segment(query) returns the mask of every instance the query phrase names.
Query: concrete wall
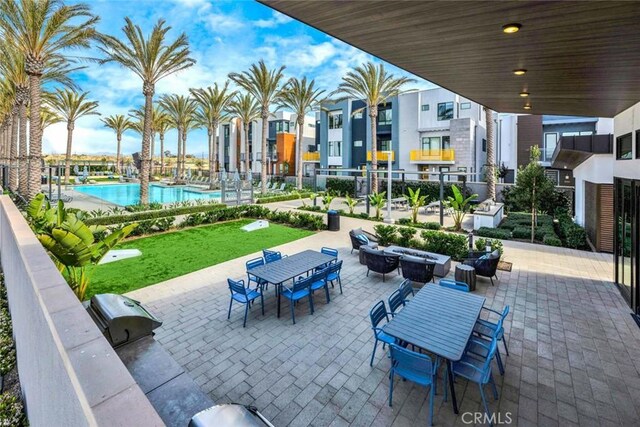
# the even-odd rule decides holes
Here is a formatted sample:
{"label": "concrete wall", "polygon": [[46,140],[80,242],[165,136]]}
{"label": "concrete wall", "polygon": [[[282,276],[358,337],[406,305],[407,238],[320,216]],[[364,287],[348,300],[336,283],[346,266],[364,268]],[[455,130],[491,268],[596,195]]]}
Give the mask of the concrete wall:
{"label": "concrete wall", "polygon": [[16,345],[19,375],[30,426],[131,426],[135,425],[154,426],[164,425],[152,406],[64,280],[22,216],[8,196],[0,196],[0,257],[6,283]]}
{"label": "concrete wall", "polygon": [[[621,136],[630,133],[632,134],[632,159],[624,160],[615,160],[614,167],[614,175],[619,178],[640,179],[640,154],[638,151],[638,144],[636,131],[640,129],[640,103],[638,103],[614,117],[614,151],[616,150],[616,139]],[[614,159],[617,154],[614,152]]]}
{"label": "concrete wall", "polygon": [[577,223],[583,226],[585,225],[585,200],[586,182],[598,184],[613,184],[613,168],[614,160],[612,155],[608,154],[594,155],[578,166],[572,171],[575,179],[575,219]]}

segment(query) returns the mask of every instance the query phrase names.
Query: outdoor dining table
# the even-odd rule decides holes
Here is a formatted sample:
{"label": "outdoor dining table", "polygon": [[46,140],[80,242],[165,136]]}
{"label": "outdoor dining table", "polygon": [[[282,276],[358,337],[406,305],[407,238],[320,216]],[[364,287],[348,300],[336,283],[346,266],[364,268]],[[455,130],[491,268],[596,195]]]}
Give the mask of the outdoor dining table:
{"label": "outdoor dining table", "polygon": [[414,298],[383,327],[383,332],[402,341],[428,351],[447,360],[447,365],[449,384],[454,412],[458,415],[458,410],[452,374],[452,363],[461,359],[485,301],[484,297],[435,285],[426,285],[416,294]]}
{"label": "outdoor dining table", "polygon": [[280,288],[284,282],[297,277],[335,260],[334,256],[329,255],[313,250],[305,250],[305,251],[289,256],[284,257],[278,260],[247,270],[248,273],[255,276],[265,282],[273,284],[277,287],[277,295],[278,299],[277,308],[277,316],[280,317]]}

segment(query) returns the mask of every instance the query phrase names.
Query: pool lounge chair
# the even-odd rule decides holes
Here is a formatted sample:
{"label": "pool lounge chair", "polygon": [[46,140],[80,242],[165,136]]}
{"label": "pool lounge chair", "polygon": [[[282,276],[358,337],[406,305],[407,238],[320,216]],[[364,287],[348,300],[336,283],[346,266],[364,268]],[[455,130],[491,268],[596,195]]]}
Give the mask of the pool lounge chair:
{"label": "pool lounge chair", "polygon": [[273,192],[277,192],[275,193],[284,192],[286,188],[286,183],[283,183],[279,186],[281,187],[273,188],[270,190]]}

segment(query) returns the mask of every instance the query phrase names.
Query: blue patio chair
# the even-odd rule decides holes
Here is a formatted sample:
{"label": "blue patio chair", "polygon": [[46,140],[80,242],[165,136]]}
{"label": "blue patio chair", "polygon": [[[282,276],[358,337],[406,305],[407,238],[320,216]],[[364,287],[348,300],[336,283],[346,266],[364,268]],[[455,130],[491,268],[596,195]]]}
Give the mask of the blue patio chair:
{"label": "blue patio chair", "polygon": [[[494,398],[498,400],[498,392],[492,375],[491,364],[497,349],[497,342],[494,338],[486,348],[487,357],[483,358],[479,358],[474,354],[465,353],[460,361],[452,362],[452,373],[454,377],[461,377],[478,384],[486,415],[491,418],[491,416],[484,392],[484,386],[489,383],[492,387]],[[445,401],[447,397],[447,390],[445,386]],[[478,338],[472,336],[469,340],[475,340]],[[448,372],[444,383],[446,384],[448,380]],[[484,342],[477,345],[485,346]]]}
{"label": "blue patio chair", "polygon": [[404,379],[429,388],[429,410],[428,425],[433,425],[434,397],[436,390],[437,380],[438,358],[434,363],[428,355],[421,354],[401,347],[392,343],[390,347],[391,360],[392,364],[390,372],[389,399],[389,406],[392,406],[392,401],[394,381],[395,374]]}
{"label": "blue patio chair", "polygon": [[320,252],[326,255],[333,256],[337,261],[338,255],[338,250],[336,249],[331,248],[327,247],[322,247]]}
{"label": "blue patio chair", "polygon": [[281,252],[277,251],[273,251],[265,249],[263,249],[263,255],[265,262],[266,263],[270,263],[279,260],[283,258]]}
{"label": "blue patio chair", "polygon": [[478,319],[473,331],[478,335],[488,337],[495,337],[498,341],[502,341],[505,349],[506,355],[509,356],[509,352],[504,335],[503,323],[509,312],[510,308],[507,304],[502,313],[495,310],[484,307],[482,308],[490,313],[497,314],[502,322],[499,325],[488,320],[482,319]]}
{"label": "blue patio chair", "polygon": [[405,303],[409,301],[408,300],[409,295],[414,296],[414,290],[411,284],[411,280],[407,279],[405,279],[399,286],[398,290],[399,290],[403,300]]}
{"label": "blue patio chair", "polygon": [[333,288],[334,286],[334,282],[338,282],[341,295],[343,293],[342,288],[340,275],[343,262],[342,260],[336,262],[330,263],[327,268],[327,277],[326,279],[328,283],[330,283]]}
{"label": "blue patio chair", "polygon": [[456,281],[448,279],[442,279],[439,281],[439,285],[448,288],[465,292],[470,292],[470,290],[469,285],[463,282]]}
{"label": "blue patio chair", "polygon": [[312,300],[311,285],[315,277],[313,275],[308,277],[302,277],[295,281],[293,283],[291,287],[283,286],[280,295],[290,301],[291,312],[293,323],[295,325],[295,315],[294,306],[296,302],[304,298],[308,298],[309,300],[311,314],[314,314],[313,298]]}
{"label": "blue patio chair", "polygon": [[[492,329],[491,335],[487,335],[473,336],[474,340],[469,340],[466,350],[470,355],[474,355],[484,359],[488,356],[488,351],[492,341],[498,341],[498,333],[502,330],[503,318],[501,317],[496,325],[496,329]],[[500,374],[504,375],[505,370],[503,364],[499,350],[497,349],[495,355]]]}
{"label": "blue patio chair", "polygon": [[386,344],[392,344],[396,343],[396,339],[393,337],[384,333],[378,325],[384,320],[389,321],[389,317],[383,300],[379,300],[371,309],[369,314],[371,322],[371,327],[374,334],[374,346],[370,363],[372,367],[378,343],[382,341],[384,350]]}
{"label": "blue patio chair", "polygon": [[397,289],[388,297],[389,313],[394,317],[398,309],[405,306],[405,301],[402,296],[400,289]]}
{"label": "blue patio chair", "polygon": [[228,278],[228,284],[231,295],[228,314],[228,319],[230,319],[231,310],[233,301],[236,301],[242,304],[245,304],[245,311],[243,325],[245,328],[249,308],[252,302],[259,297],[261,298],[262,313],[264,316],[264,304],[263,295],[261,291],[257,289],[252,289],[245,286],[244,280],[236,281]]}
{"label": "blue patio chair", "polygon": [[246,265],[248,280],[248,284],[250,287],[252,282],[256,284],[256,287],[264,287],[266,290],[268,287],[268,282],[266,282],[252,274],[247,271],[250,269],[264,265],[265,263],[263,258],[257,258],[246,261]]}
{"label": "blue patio chair", "polygon": [[310,288],[312,296],[315,291],[324,288],[325,292],[326,302],[328,303],[330,302],[330,298],[327,279],[328,267],[322,270],[319,270],[312,274],[309,278],[311,282]]}

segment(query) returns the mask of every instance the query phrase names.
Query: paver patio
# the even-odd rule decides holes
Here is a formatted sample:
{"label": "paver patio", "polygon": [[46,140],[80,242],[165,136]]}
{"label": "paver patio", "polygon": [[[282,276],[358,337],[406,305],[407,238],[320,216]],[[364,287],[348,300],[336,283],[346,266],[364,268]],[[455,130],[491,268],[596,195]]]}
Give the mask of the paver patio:
{"label": "paver patio", "polygon": [[[358,223],[372,224],[344,218],[341,233],[324,232],[279,247],[285,254],[325,246],[338,247],[344,263],[342,275],[344,294],[333,288],[331,303],[326,306],[323,295],[317,294],[315,315],[310,315],[306,301],[296,308],[296,326],[291,323],[287,303],[283,302],[283,315],[278,320],[272,287],[266,293],[264,317],[257,306],[251,310],[245,330],[242,326],[242,307],[237,306],[227,321],[229,294],[225,279],[246,277],[244,262],[253,256],[243,257],[131,293],[165,322],[155,336],[216,402],[236,402],[255,405],[277,426],[375,425],[380,426],[424,425],[427,419],[426,389],[409,382],[396,381],[393,408],[388,407],[389,361],[383,351],[377,353],[373,368],[368,365],[373,341],[367,313],[374,302],[386,298],[401,281],[401,276],[389,275],[386,284],[374,272],[367,278],[355,252],[351,256],[347,230]],[[516,425],[638,425],[640,419],[640,331],[612,281],[612,256],[515,242],[505,242],[505,259],[513,263],[512,272],[499,272],[500,281],[492,288],[488,280],[480,279],[477,292],[487,297],[487,306],[501,310],[507,303],[513,309],[505,324],[510,356],[504,358],[507,373],[502,377],[493,369],[500,394],[500,401],[489,400],[490,407],[506,420],[507,412]],[[477,386],[458,379],[456,386],[461,414],[482,409]],[[440,385],[434,415],[434,425],[463,425],[472,418],[455,417],[449,403],[443,403]]]}

